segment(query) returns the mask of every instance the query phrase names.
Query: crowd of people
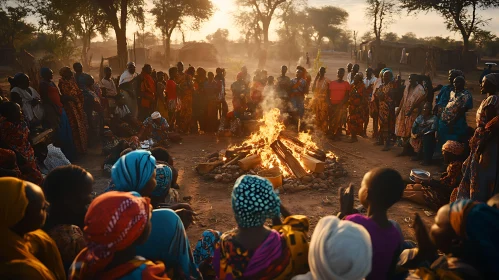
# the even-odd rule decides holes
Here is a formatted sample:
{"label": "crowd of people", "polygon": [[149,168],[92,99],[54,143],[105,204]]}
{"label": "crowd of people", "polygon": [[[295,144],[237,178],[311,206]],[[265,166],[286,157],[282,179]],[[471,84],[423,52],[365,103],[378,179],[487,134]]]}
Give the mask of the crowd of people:
{"label": "crowd of people", "polygon": [[[285,65],[277,79],[258,69],[252,79],[244,66],[231,86],[233,111],[229,111],[225,95],[225,69],[219,68],[214,73],[190,67],[184,72],[183,62],[169,69],[168,73],[156,72],[147,63],[140,74],[136,73],[134,63],[129,63],[124,73],[115,82],[110,68],[104,69],[104,78],[98,83],[76,62],[72,70],[68,67],[61,68],[58,86],[54,83],[52,70],[43,67],[40,72],[42,79],[37,90],[32,87],[28,76],[20,72],[11,79],[11,96],[0,103],[0,244],[0,278],[7,279],[370,279],[499,279],[499,238],[499,166],[499,74],[488,74],[482,78],[481,93],[487,95],[477,111],[475,130],[467,125],[465,115],[473,106],[471,93],[467,91],[463,71],[449,70],[449,85],[434,87],[426,76],[411,74],[407,84],[384,65],[366,69],[365,78],[357,64],[338,69],[336,80],[328,80],[324,66],[313,81],[304,67],[296,67],[296,77],[289,79]],[[441,156],[447,168],[439,180],[425,180],[417,184],[408,184],[396,170],[378,167],[365,174],[357,194],[363,209],[354,209],[354,185],[339,190],[340,212],[320,219],[309,242],[309,221],[306,216],[292,213],[284,206],[269,180],[253,175],[243,175],[235,182],[230,200],[237,227],[231,231],[206,230],[195,243],[190,243],[185,231],[194,221],[195,211],[189,204],[177,203],[176,195],[178,172],[167,149],[168,142],[181,140],[180,134],[203,132],[236,135],[241,133],[241,120],[260,117],[271,95],[272,105],[281,109],[287,125],[302,127],[313,115],[313,127],[334,140],[340,140],[344,127],[351,143],[367,135],[367,123],[373,118],[373,139],[386,150],[396,143],[404,147],[401,156],[410,156],[426,165]],[[414,219],[416,243],[405,240],[398,224],[389,218],[388,210],[402,198],[424,204],[437,212],[429,233],[418,214]],[[104,194],[94,193],[92,174],[70,162],[85,154],[99,137],[106,157],[104,165],[112,175]],[[52,143],[31,145],[29,131],[54,130]],[[311,103],[305,100],[310,87],[312,95]],[[145,141],[155,146],[142,149]]]}

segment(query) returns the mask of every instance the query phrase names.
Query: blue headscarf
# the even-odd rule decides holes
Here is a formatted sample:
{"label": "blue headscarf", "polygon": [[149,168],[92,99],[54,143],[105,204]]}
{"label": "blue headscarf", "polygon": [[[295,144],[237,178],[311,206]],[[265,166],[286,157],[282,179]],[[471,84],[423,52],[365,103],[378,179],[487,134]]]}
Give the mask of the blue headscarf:
{"label": "blue headscarf", "polygon": [[156,166],[156,179],[157,183],[155,188],[152,193],[151,196],[159,197],[163,196],[167,194],[171,186],[173,178],[173,174],[172,170],[169,166],[161,164]]}
{"label": "blue headscarf", "polygon": [[245,228],[261,226],[265,223],[266,219],[271,219],[280,215],[280,200],[274,191],[271,182],[264,178],[253,175],[245,175],[238,178],[234,186],[231,198],[232,206],[236,221],[239,227]]}
{"label": "blue headscarf", "polygon": [[112,181],[117,191],[135,191],[140,192],[151,178],[152,175],[156,167],[156,160],[149,151],[141,150],[135,150],[121,157],[113,166],[111,172]]}
{"label": "blue headscarf", "polygon": [[[390,72],[392,74],[392,78],[390,82],[394,80],[395,78],[393,72],[390,68],[385,68],[383,69],[382,69],[380,77],[383,78],[385,72]],[[385,83],[387,82],[385,81],[384,81]]]}
{"label": "blue headscarf", "polygon": [[40,69],[40,75],[43,79],[43,77],[50,74],[51,72],[52,74],[52,70],[51,69],[47,67],[44,67]]}
{"label": "blue headscarf", "polygon": [[481,268],[485,273],[485,279],[499,279],[499,247],[499,209],[491,207],[486,204],[470,200],[459,200],[450,204],[450,224],[458,236],[461,237],[471,250],[470,254],[476,259]]}

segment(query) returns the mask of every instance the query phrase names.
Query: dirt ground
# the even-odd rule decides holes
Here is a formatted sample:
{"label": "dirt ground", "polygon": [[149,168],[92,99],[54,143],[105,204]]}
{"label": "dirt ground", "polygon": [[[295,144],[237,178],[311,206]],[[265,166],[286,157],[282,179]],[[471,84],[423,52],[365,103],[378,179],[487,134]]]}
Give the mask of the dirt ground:
{"label": "dirt ground", "polygon": [[[199,215],[197,223],[187,230],[192,244],[198,239],[203,231],[209,228],[225,231],[235,227],[235,221],[233,217],[230,202],[230,195],[233,184],[228,184],[204,181],[196,172],[194,168],[199,163],[204,161],[207,155],[225,148],[230,144],[242,142],[243,138],[218,138],[214,135],[193,135],[185,137],[181,144],[174,145],[169,149],[175,160],[175,166],[179,171],[180,197],[192,197],[191,204]],[[328,191],[313,190],[296,193],[281,192],[280,196],[283,202],[292,213],[306,215],[310,218],[312,229],[322,216],[336,214],[339,210],[338,189],[342,186],[347,186],[351,182],[355,184],[357,191],[364,174],[372,168],[381,166],[394,168],[407,178],[411,169],[420,167],[417,162],[412,162],[406,157],[395,157],[402,149],[395,146],[390,152],[382,152],[380,147],[373,146],[372,140],[359,138],[359,142],[352,144],[337,141],[332,147],[324,138],[317,141],[321,149],[337,154],[349,173],[348,177],[339,179]],[[419,213],[427,225],[431,225],[434,217],[425,215],[425,207],[406,201],[400,201],[389,210],[389,217],[401,224],[406,239],[414,239],[413,231],[410,226],[415,213]],[[96,152],[86,157],[80,164],[89,170],[96,178],[96,191],[101,191],[107,184],[109,178],[102,175],[100,168],[102,158]],[[344,67],[351,60],[345,55],[335,55],[331,57],[322,57],[323,63],[329,68],[327,76],[334,79],[337,67]],[[229,61],[227,83],[232,83],[232,77],[240,66],[241,62]],[[278,61],[270,61],[269,75],[277,75],[281,65],[286,63]],[[475,108],[479,105],[480,99],[477,85],[470,82],[467,87],[475,93]],[[439,83],[446,84],[447,74],[443,72],[434,81],[435,85]],[[441,169],[436,166],[426,168],[435,177],[439,177]],[[468,113],[469,124],[473,125],[475,111]],[[406,78],[410,71],[401,71],[402,76]],[[255,69],[256,65],[249,64],[248,69]],[[210,71],[209,65],[204,66]],[[366,69],[363,64],[360,69]],[[361,204],[356,200],[356,206]],[[472,77],[471,81],[478,80]],[[227,99],[230,100],[230,92]]]}

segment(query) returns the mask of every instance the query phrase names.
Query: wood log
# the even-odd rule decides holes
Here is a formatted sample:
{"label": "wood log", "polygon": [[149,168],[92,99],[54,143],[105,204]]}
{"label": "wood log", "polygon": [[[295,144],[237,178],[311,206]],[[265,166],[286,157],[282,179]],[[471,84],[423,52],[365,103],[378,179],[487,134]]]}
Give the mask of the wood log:
{"label": "wood log", "polygon": [[232,164],[238,160],[242,157],[241,155],[237,155],[237,156],[226,163],[221,167],[224,168]]}
{"label": "wood log", "polygon": [[239,167],[245,171],[247,171],[261,164],[261,157],[257,154],[255,154],[242,159],[238,160],[238,163]]}
{"label": "wood log", "polygon": [[305,168],[315,173],[320,173],[324,172],[325,168],[325,162],[323,161],[321,161],[307,154],[303,155],[301,155],[301,160],[305,166]]}
{"label": "wood log", "polygon": [[50,139],[52,136],[53,131],[52,129],[48,129],[33,137],[31,141],[33,145],[35,145],[42,142],[48,142],[47,144],[51,142],[52,141],[44,141],[46,140],[50,140]]}
{"label": "wood log", "polygon": [[[288,132],[284,131],[281,131],[279,135],[279,139],[285,140],[289,142],[297,147],[302,150],[306,148],[306,144],[301,141],[297,138],[292,135]],[[325,152],[319,149],[309,148],[307,148],[307,153],[308,155],[317,159],[321,161],[325,161],[327,157]]]}
{"label": "wood log", "polygon": [[223,165],[223,161],[218,161],[205,163],[201,163],[196,167],[196,171],[200,174],[202,175],[206,174],[210,172],[217,167]]}
{"label": "wood log", "polygon": [[270,146],[279,159],[296,177],[301,179],[302,178],[307,175],[307,173],[290,151],[280,140],[275,140]]}

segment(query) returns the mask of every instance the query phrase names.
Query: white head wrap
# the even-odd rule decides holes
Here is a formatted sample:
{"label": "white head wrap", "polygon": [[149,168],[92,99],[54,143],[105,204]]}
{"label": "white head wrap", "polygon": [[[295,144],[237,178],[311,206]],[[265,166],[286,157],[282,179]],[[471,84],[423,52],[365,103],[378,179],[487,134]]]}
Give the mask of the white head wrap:
{"label": "white head wrap", "polygon": [[157,119],[161,118],[161,114],[157,111],[156,111],[152,113],[151,116],[152,119]]}
{"label": "white head wrap", "polygon": [[370,236],[366,229],[359,225],[349,221],[343,221],[334,216],[326,216],[319,221],[314,231],[309,248],[309,254],[308,259],[310,268],[310,272],[305,275],[300,275],[292,279],[303,280],[307,279],[320,280],[362,280],[370,273],[372,260],[372,246]]}

